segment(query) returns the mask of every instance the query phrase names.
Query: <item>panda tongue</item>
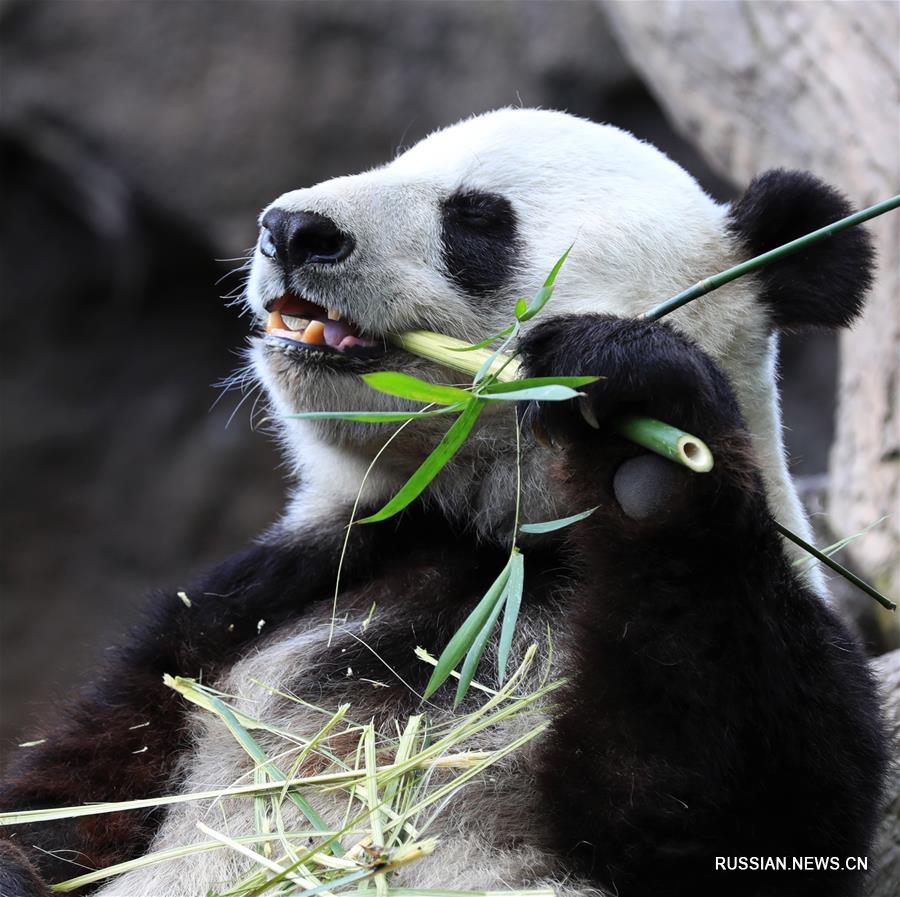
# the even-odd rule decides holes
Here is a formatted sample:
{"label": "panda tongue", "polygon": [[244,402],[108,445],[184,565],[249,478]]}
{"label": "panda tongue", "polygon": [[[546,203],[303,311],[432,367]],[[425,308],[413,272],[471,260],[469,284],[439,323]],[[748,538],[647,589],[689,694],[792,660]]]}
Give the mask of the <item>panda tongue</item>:
{"label": "panda tongue", "polygon": [[354,326],[343,319],[335,321],[329,319],[324,322],[324,342],[330,347],[341,351],[356,345],[372,347],[378,344],[374,341],[360,337]]}
{"label": "panda tongue", "polygon": [[326,320],[324,323],[324,339],[326,344],[332,348],[338,349],[345,338],[351,336],[356,336],[354,329],[349,323],[343,320]]}

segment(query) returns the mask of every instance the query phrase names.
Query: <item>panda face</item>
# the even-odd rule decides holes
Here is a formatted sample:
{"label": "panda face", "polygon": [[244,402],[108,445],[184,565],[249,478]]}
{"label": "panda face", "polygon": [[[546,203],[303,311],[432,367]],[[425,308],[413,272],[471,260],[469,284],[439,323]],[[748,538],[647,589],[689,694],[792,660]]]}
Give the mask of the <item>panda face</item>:
{"label": "panda face", "polygon": [[[723,212],[682,170],[655,149],[618,130],[550,111],[500,110],[435,133],[384,167],[284,194],[263,212],[247,297],[260,325],[270,321],[270,332],[254,345],[256,364],[280,411],[398,408],[403,404],[364,389],[354,374],[387,367],[451,381],[459,376],[390,348],[384,335],[421,327],[475,342],[509,324],[517,297],[533,295],[559,256],[573,243],[571,256],[558,280],[552,307],[558,311],[604,311],[634,315],[695,279],[731,247],[723,237]],[[716,349],[729,325],[720,321],[713,329],[696,323],[693,329]],[[330,427],[334,439],[364,438],[358,428]]]}

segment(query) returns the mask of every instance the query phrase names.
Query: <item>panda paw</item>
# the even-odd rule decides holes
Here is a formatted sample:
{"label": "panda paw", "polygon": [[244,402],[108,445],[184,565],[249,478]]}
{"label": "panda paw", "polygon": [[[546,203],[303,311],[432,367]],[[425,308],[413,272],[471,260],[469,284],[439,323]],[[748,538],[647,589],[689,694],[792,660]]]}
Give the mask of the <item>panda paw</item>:
{"label": "panda paw", "polygon": [[590,437],[592,430],[606,432],[611,421],[623,414],[636,414],[657,418],[705,439],[712,439],[724,432],[742,428],[736,400],[724,374],[700,348],[663,323],[601,315],[570,315],[551,318],[534,327],[520,342],[519,353],[528,377],[596,375],[602,379],[581,389],[585,396],[575,401],[530,403],[524,415],[539,432],[543,430],[555,443],[570,444]]}
{"label": "panda paw", "polygon": [[[585,395],[573,401],[528,403],[521,417],[538,440],[566,450],[559,472],[560,485],[570,491],[573,507],[588,501],[599,506],[619,509],[628,519],[651,529],[685,520],[689,514],[709,512],[709,505],[733,494],[748,495],[758,492],[751,452],[732,390],[724,374],[700,348],[665,324],[600,315],[582,315],[551,318],[528,333],[519,348],[527,377],[596,375],[602,379],[580,389]],[[698,436],[709,444],[715,457],[714,472],[698,477],[685,468],[651,454],[615,435],[614,421],[623,414],[637,414],[658,419]],[[735,491],[721,488],[726,482],[736,485]]]}

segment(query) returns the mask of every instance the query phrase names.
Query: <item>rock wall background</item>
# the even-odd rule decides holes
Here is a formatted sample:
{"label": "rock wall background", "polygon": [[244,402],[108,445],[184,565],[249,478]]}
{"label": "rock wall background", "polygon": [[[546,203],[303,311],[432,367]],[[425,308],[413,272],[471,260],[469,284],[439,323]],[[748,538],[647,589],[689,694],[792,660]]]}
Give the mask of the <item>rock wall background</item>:
{"label": "rock wall background", "polygon": [[[431,130],[473,113],[508,104],[543,105],[618,124],[661,146],[722,200],[734,195],[734,186],[712,172],[669,124],[614,42],[602,9],[593,2],[352,2],[106,2],[102,0],[3,0],[0,4],[3,94],[0,121],[4,204],[0,207],[2,447],[0,474],[3,603],[0,654],[0,722],[4,743],[40,736],[40,708],[88,676],[95,660],[133,619],[148,587],[175,584],[249,540],[278,514],[283,488],[277,457],[262,434],[251,431],[250,406],[231,393],[210,410],[219,393],[210,386],[236,368],[246,325],[219,297],[239,287],[239,277],[222,277],[255,239],[258,209],[283,190],[378,164]],[[791,341],[785,351],[786,416],[799,473],[824,472],[832,431],[835,353],[831,336]]]}
{"label": "rock wall background", "polygon": [[[900,184],[900,9],[896,2],[869,0],[854,3],[820,2],[716,3],[700,10],[696,3],[671,3],[649,0],[640,4],[607,2],[606,9],[625,50],[669,114],[719,172],[740,183],[760,170],[778,166],[812,170],[828,181],[838,184],[858,209],[894,196]],[[900,215],[886,214],[867,224],[878,254],[878,275],[860,320],[839,336],[840,360],[836,433],[831,452],[827,497],[829,512],[852,534],[881,519],[883,523],[847,550],[877,587],[892,595],[900,591],[900,308]],[[885,640],[900,646],[900,619],[880,614]]]}

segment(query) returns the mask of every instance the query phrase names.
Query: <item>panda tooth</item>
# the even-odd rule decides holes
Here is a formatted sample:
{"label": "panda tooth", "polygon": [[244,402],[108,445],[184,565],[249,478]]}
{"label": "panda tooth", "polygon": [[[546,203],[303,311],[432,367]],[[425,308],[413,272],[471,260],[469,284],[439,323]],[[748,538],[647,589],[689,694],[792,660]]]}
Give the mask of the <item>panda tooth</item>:
{"label": "panda tooth", "polygon": [[325,334],[325,325],[320,321],[315,320],[310,322],[300,338],[303,343],[314,345],[326,345]]}
{"label": "panda tooth", "polygon": [[600,424],[593,409],[590,399],[586,396],[579,396],[578,401],[579,409],[582,416],[586,423],[594,429],[599,430]]}
{"label": "panda tooth", "polygon": [[337,321],[341,320],[341,315],[336,309],[329,307],[327,310],[327,315],[328,319],[333,321]]}
{"label": "panda tooth", "polygon": [[310,322],[309,319],[305,319],[300,317],[287,315],[282,315],[282,319],[286,329],[293,331],[299,331],[305,329]]}
{"label": "panda tooth", "polygon": [[285,325],[284,321],[279,311],[273,310],[269,315],[266,324],[266,332],[270,334],[273,330],[280,329],[284,329]]}

